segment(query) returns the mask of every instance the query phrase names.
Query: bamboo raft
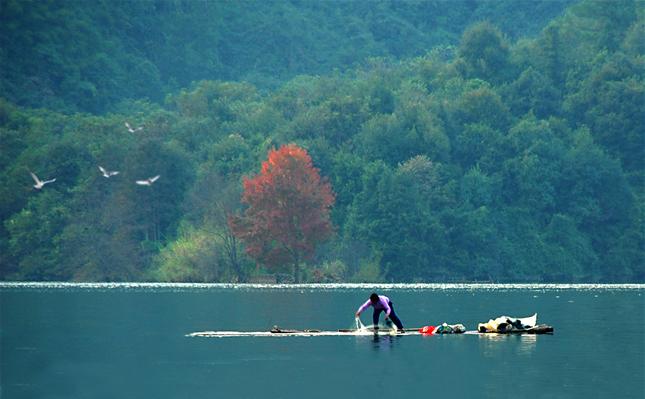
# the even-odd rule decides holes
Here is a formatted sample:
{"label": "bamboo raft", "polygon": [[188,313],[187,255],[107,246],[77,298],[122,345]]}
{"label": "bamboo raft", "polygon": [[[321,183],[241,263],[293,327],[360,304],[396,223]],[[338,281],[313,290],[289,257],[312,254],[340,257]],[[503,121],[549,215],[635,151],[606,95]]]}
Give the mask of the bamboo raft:
{"label": "bamboo raft", "polygon": [[[524,329],[512,329],[493,332],[481,331],[468,331],[461,333],[453,333],[456,334],[465,334],[463,333],[476,334],[554,334],[554,329],[551,325],[541,324],[530,328]],[[283,334],[308,333],[313,334],[320,333],[324,333],[324,331],[316,329],[295,330],[293,329],[283,329],[275,326],[269,331],[273,334]],[[354,333],[367,330],[373,333],[387,332],[396,330],[367,328],[363,330],[351,329],[340,329],[336,332],[343,333]],[[407,328],[400,332],[400,334],[408,334],[417,332],[418,333],[422,327],[416,328]],[[439,335],[448,335],[446,334],[436,334]]]}
{"label": "bamboo raft", "polygon": [[[324,336],[369,336],[373,335],[396,336],[425,335],[420,332],[420,328],[411,328],[401,331],[383,328],[379,329],[370,328],[358,329],[342,329],[334,330],[306,329],[286,329],[275,326],[268,331],[209,331],[195,332],[185,335],[188,337],[215,337],[219,338],[230,337],[280,337],[297,336],[301,337]],[[551,326],[542,324],[526,329],[518,330],[518,329],[501,332],[491,332],[467,331],[461,333],[445,334],[432,334],[435,335],[510,335],[533,334],[553,334],[555,329]]]}

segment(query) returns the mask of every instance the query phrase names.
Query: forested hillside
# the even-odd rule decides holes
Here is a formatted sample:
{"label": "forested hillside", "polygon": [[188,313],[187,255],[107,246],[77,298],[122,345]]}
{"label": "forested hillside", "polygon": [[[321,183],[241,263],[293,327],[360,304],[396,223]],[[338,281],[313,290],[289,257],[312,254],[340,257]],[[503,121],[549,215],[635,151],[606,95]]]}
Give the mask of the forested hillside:
{"label": "forested hillside", "polygon": [[485,18],[495,23],[512,38],[535,34],[572,1],[524,1],[519,8],[515,0],[421,1],[248,1],[158,0],[115,1],[111,0],[78,1],[3,0],[0,11],[0,90],[7,99],[19,105],[41,107],[65,112],[74,111],[100,113],[125,109],[129,98],[163,102],[164,96],[201,79],[247,81],[262,89],[275,88],[299,74],[324,74],[362,64],[368,57],[390,57],[398,59],[422,55],[435,46],[456,44],[465,27]]}
{"label": "forested hillside", "polygon": [[[104,2],[94,8],[72,3],[97,15],[98,25],[79,14],[76,22],[99,36],[106,68],[66,71],[67,61],[95,51],[81,46],[36,48],[37,33],[19,39],[36,41],[20,56],[6,40],[16,34],[5,22],[35,23],[33,30],[64,38],[71,33],[15,16],[66,3],[7,2],[2,12],[3,71],[0,107],[0,278],[15,280],[129,281],[246,281],[267,272],[245,255],[243,243],[234,239],[229,218],[242,213],[242,176],[256,176],[269,150],[291,142],[305,149],[336,195],[331,215],[335,233],[302,270],[304,281],[348,281],[645,282],[644,181],[645,137],[644,4],[628,0],[612,3],[589,1],[577,3],[530,36],[522,38],[521,19],[486,22],[459,9],[467,6],[487,17],[485,2],[464,3],[429,20],[407,3],[391,2],[285,2],[270,8],[302,41],[268,37],[261,21],[247,22],[253,33],[236,26],[235,34],[252,44],[236,46],[227,27],[193,38],[190,24],[219,15],[224,27],[231,23],[226,13],[259,17],[264,3],[132,2],[107,13]],[[369,20],[376,24],[367,42],[347,43],[350,16],[356,17],[356,38],[364,39]],[[440,23],[453,12],[462,17],[454,47],[434,44],[450,44],[456,33]],[[298,52],[305,43],[314,47],[311,53],[340,58],[308,61]],[[288,9],[321,21],[309,32]],[[275,43],[265,58],[255,58],[252,43]],[[156,23],[135,23],[132,14],[155,18],[152,7],[164,10]],[[43,64],[29,62],[29,51],[50,51]],[[222,46],[202,51],[199,40],[209,41],[217,34]],[[28,172],[33,171],[41,180],[57,178],[37,191]],[[119,11],[132,31],[113,32]],[[560,3],[528,3],[548,15]],[[410,26],[406,41],[384,28]],[[322,43],[319,30],[329,30],[340,38]],[[378,9],[401,24],[378,22]],[[157,175],[161,177],[150,186],[134,183]],[[136,54],[143,58],[113,58],[107,54]],[[513,8],[500,1],[493,15]],[[107,179],[98,167],[121,172]],[[127,45],[137,31],[140,47]],[[187,17],[169,30],[172,18]],[[416,32],[425,32],[425,40],[415,40]],[[328,45],[341,43],[338,53]],[[46,64],[60,56],[61,64]],[[53,14],[41,12],[45,22]],[[289,65],[288,51],[296,51]],[[42,68],[41,75],[28,68]]]}

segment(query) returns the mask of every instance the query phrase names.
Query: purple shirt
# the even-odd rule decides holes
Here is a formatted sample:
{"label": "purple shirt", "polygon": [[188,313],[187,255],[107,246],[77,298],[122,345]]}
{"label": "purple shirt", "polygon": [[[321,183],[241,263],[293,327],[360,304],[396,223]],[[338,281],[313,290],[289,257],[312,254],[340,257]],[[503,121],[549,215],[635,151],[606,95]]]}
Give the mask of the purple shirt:
{"label": "purple shirt", "polygon": [[363,305],[361,305],[357,311],[357,313],[361,313],[370,306],[373,306],[375,310],[385,310],[387,318],[389,317],[391,310],[389,303],[390,301],[388,297],[383,295],[379,295],[379,300],[376,304],[372,305],[372,301],[368,299]]}

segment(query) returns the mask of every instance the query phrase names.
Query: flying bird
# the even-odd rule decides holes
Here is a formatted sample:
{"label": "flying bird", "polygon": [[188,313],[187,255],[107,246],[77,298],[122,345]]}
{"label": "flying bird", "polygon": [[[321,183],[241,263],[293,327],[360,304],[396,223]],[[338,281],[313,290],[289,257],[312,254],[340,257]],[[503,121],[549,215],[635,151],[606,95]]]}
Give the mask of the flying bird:
{"label": "flying bird", "polygon": [[143,129],[143,126],[140,126],[135,129],[136,128],[132,128],[130,124],[126,121],[125,124],[126,127],[130,133],[134,133]]}
{"label": "flying bird", "polygon": [[158,179],[159,179],[160,175],[158,175],[153,177],[152,177],[145,180],[137,180],[136,183],[137,184],[139,185],[150,186]]}
{"label": "flying bird", "polygon": [[39,190],[42,189],[45,184],[51,183],[55,181],[57,179],[56,178],[49,180],[41,181],[34,173],[30,171],[29,173],[35,182],[36,183],[33,187]]}
{"label": "flying bird", "polygon": [[106,169],[99,165],[98,167],[102,173],[103,176],[107,178],[119,174],[119,171],[107,171]]}

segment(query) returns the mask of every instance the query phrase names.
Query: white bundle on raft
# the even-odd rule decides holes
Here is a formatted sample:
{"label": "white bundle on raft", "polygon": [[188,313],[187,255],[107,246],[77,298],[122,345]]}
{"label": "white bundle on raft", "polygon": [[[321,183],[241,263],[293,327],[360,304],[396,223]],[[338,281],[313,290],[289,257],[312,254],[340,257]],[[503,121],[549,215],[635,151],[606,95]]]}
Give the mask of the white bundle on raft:
{"label": "white bundle on raft", "polygon": [[491,319],[486,323],[478,323],[478,331],[482,333],[491,332],[497,332],[502,333],[514,331],[521,331],[533,328],[537,325],[537,312],[533,316],[522,318],[517,318],[506,316],[501,316],[495,319]]}

